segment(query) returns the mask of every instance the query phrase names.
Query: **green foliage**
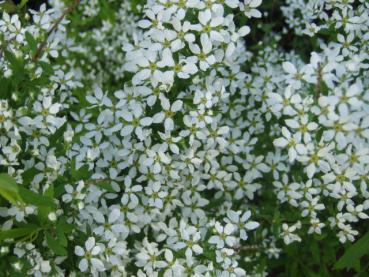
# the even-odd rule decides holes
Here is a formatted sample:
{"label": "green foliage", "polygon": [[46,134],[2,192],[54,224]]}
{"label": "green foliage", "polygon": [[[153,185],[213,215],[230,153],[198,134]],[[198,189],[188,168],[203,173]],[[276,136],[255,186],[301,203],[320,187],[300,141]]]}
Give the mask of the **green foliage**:
{"label": "green foliage", "polygon": [[1,173],[0,176],[0,195],[13,204],[16,204],[22,200],[19,194],[19,188],[15,180],[12,178],[7,174]]}
{"label": "green foliage", "polygon": [[361,265],[360,260],[363,256],[368,254],[369,252],[369,230],[368,232],[353,244],[348,247],[347,248],[342,256],[337,262],[334,266],[335,269],[355,269],[359,273],[361,269]]}
{"label": "green foliage", "polygon": [[34,224],[26,224],[21,227],[12,229],[10,230],[0,231],[0,242],[4,240],[11,239],[17,239],[27,237],[27,238],[38,232],[40,229],[40,227]]}
{"label": "green foliage", "polygon": [[51,197],[45,196],[30,190],[18,185],[14,179],[7,174],[1,173],[0,176],[0,194],[6,199],[13,204],[22,203],[36,206],[37,207],[49,207],[55,209],[56,205]]}

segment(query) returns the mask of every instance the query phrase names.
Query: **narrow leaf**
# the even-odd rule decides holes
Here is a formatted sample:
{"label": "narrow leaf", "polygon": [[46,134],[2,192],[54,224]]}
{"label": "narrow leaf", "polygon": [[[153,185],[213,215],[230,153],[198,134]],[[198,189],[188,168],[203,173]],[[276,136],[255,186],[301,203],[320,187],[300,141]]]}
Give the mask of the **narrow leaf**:
{"label": "narrow leaf", "polygon": [[368,253],[369,253],[369,230],[364,236],[357,241],[346,250],[344,254],[338,261],[333,268],[338,269],[349,268],[353,268],[357,267],[357,264],[361,257]]}
{"label": "narrow leaf", "polygon": [[45,207],[56,208],[56,206],[52,198],[44,196],[22,187],[19,187],[19,193],[24,202],[30,204],[34,205],[38,207]]}
{"label": "narrow leaf", "polygon": [[19,238],[29,235],[34,232],[35,232],[40,228],[36,225],[32,224],[28,224],[22,227],[9,230],[3,231],[0,230],[0,241],[8,239],[12,239]]}
{"label": "narrow leaf", "polygon": [[46,234],[46,237],[47,243],[51,250],[57,255],[63,256],[67,256],[67,252],[65,248],[55,239],[49,234]]}
{"label": "narrow leaf", "polygon": [[1,172],[0,177],[0,195],[13,204],[16,204],[17,201],[21,201],[20,194],[19,196],[18,186],[16,182],[12,177],[7,174]]}

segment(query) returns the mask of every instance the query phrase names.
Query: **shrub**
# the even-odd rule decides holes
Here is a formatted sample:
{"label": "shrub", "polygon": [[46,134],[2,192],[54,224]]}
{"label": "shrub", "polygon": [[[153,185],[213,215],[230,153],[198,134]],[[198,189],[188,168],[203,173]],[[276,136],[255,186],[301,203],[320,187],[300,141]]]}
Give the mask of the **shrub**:
{"label": "shrub", "polygon": [[368,233],[366,234],[369,203],[368,181],[369,159],[369,75],[369,3],[363,0],[327,1],[196,0],[136,0],[124,1],[50,0],[36,9],[26,0],[17,4],[8,0],[1,3],[0,30],[0,221],[0,267],[4,276],[266,276],[335,276],[366,273]]}

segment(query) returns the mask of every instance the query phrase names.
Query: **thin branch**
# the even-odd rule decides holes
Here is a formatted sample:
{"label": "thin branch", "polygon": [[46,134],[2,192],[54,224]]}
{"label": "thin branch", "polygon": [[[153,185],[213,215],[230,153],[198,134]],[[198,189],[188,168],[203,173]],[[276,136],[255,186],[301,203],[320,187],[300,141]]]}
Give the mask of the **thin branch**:
{"label": "thin branch", "polygon": [[110,182],[113,180],[106,178],[102,178],[104,179],[92,179],[85,181],[85,184],[88,185],[97,185],[104,182]]}
{"label": "thin branch", "polygon": [[315,89],[315,96],[318,101],[320,95],[321,89],[322,76],[322,72],[321,63],[319,62],[317,66],[317,81]]}
{"label": "thin branch", "polygon": [[33,58],[32,57],[32,61],[36,61],[40,58],[41,54],[47,43],[48,37],[57,29],[59,25],[65,17],[69,14],[74,11],[74,10],[80,2],[82,0],[75,0],[73,4],[74,5],[72,5],[66,9],[64,11],[62,14],[53,25],[47,33],[45,38],[44,40],[39,46]]}

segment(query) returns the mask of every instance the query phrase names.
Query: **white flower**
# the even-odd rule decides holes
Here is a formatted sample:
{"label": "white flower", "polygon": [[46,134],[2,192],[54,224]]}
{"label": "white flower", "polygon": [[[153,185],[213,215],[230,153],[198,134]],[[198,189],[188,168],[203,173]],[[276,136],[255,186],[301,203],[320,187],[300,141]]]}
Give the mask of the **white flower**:
{"label": "white flower", "polygon": [[190,49],[195,56],[196,60],[199,61],[199,66],[201,70],[205,71],[212,65],[216,62],[215,56],[211,54],[213,46],[209,38],[206,34],[201,34],[200,40],[202,48],[202,51],[201,48],[196,44],[189,44]]}
{"label": "white flower", "polygon": [[215,244],[217,248],[221,249],[222,248],[226,245],[230,247],[234,246],[236,242],[236,237],[232,235],[236,229],[233,224],[229,223],[228,223],[223,227],[219,222],[215,222],[215,231],[218,235],[211,236],[208,243]]}
{"label": "white flower", "polygon": [[301,134],[297,133],[292,136],[290,132],[286,127],[282,127],[282,131],[283,137],[277,139],[273,142],[275,146],[280,147],[287,147],[288,149],[288,153],[290,162],[292,162],[296,159],[298,155],[303,155],[307,153],[306,148],[301,142]]}
{"label": "white flower", "polygon": [[136,135],[140,140],[144,140],[145,138],[148,134],[143,128],[152,125],[153,119],[149,117],[143,117],[143,112],[141,106],[137,105],[133,107],[131,111],[121,110],[120,115],[123,119],[124,120],[123,127],[120,132],[122,136],[128,136],[134,131]]}
{"label": "white flower", "polygon": [[225,221],[234,224],[234,226],[237,226],[237,231],[241,232],[240,233],[240,238],[243,240],[247,240],[248,237],[247,232],[249,230],[253,230],[259,227],[260,223],[253,221],[248,221],[251,216],[251,212],[249,211],[246,212],[242,215],[241,211],[236,212],[232,210],[228,210],[227,213],[228,218],[225,219]]}
{"label": "white flower", "polygon": [[298,229],[301,228],[301,224],[302,223],[298,222],[297,223],[291,226],[289,226],[285,223],[282,224],[282,234],[284,241],[284,243],[288,245],[289,244],[295,241],[301,242],[301,238],[296,234],[293,233]]}
{"label": "white flower", "polygon": [[139,267],[143,267],[146,271],[152,272],[155,269],[161,268],[165,268],[167,264],[165,261],[161,261],[158,256],[160,256],[162,251],[159,251],[157,247],[158,245],[155,243],[149,243],[147,239],[147,237],[145,237],[143,241],[143,247],[141,247],[139,252],[136,256],[137,260],[135,264]]}
{"label": "white flower", "polygon": [[162,209],[163,207],[163,200],[165,196],[167,196],[168,193],[164,191],[161,191],[161,186],[159,182],[154,182],[156,183],[150,183],[145,189],[146,194],[150,197],[149,201],[149,205],[152,206]]}
{"label": "white flower", "polygon": [[95,239],[94,237],[90,237],[86,240],[85,245],[85,249],[79,246],[75,246],[75,254],[78,256],[83,257],[81,261],[79,263],[79,269],[83,272],[87,271],[90,264],[91,268],[91,271],[103,271],[105,270],[104,265],[102,261],[96,257],[101,252],[101,248],[99,246],[95,245]]}
{"label": "white flower", "polygon": [[177,242],[174,246],[174,249],[178,250],[181,249],[186,248],[186,249],[185,253],[186,257],[192,257],[193,252],[198,255],[203,253],[203,249],[200,245],[201,235],[199,231],[193,226],[189,226],[187,225],[182,221],[181,220],[180,227],[181,241]]}
{"label": "white flower", "polygon": [[[93,229],[93,233],[108,240],[110,240],[116,237],[120,234],[124,234],[127,235],[125,226],[122,223],[120,219],[120,214],[121,216],[120,210],[116,209],[112,209],[107,218],[107,221],[106,219],[101,212],[97,210],[93,211],[93,216],[96,222],[99,223],[99,226]],[[123,238],[125,238],[124,235]]]}
{"label": "white flower", "polygon": [[166,131],[170,131],[174,129],[175,125],[174,124],[173,118],[175,114],[176,113],[181,110],[183,103],[181,100],[177,100],[172,104],[171,105],[169,101],[165,96],[161,95],[160,100],[163,111],[158,113],[153,116],[153,123],[160,123],[164,121],[164,126]]}
{"label": "white flower", "polygon": [[250,18],[252,17],[259,18],[262,16],[260,12],[256,8],[261,5],[262,1],[263,0],[244,0],[244,3],[241,2],[240,5],[240,10],[243,11],[246,16]]}
{"label": "white flower", "polygon": [[301,215],[305,218],[308,214],[309,215],[313,218],[315,218],[317,214],[316,215],[316,210],[324,210],[325,208],[324,204],[318,203],[319,199],[319,197],[312,198],[314,197],[310,196],[312,195],[306,194],[306,200],[301,203],[301,206],[303,210]]}
{"label": "white flower", "polygon": [[211,41],[220,41],[220,42],[224,40],[222,34],[217,31],[217,27],[221,25],[223,22],[224,18],[220,16],[212,15],[211,11],[208,9],[204,10],[206,11],[200,11],[198,17],[198,19],[201,25],[194,26],[193,28],[198,31],[201,32],[206,35],[209,36]]}

